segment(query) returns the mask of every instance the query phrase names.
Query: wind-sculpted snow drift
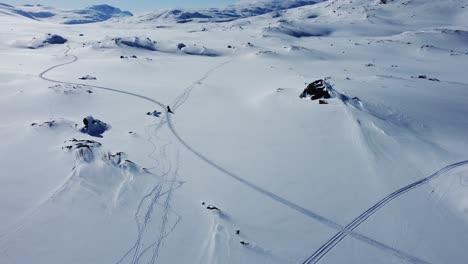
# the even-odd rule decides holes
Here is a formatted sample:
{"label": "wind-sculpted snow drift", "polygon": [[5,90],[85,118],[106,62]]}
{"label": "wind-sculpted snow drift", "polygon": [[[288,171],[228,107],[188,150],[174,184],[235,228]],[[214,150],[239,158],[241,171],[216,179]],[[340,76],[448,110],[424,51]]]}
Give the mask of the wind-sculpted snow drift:
{"label": "wind-sculpted snow drift", "polygon": [[151,39],[147,37],[120,37],[116,38],[107,39],[94,43],[90,44],[96,48],[110,49],[111,48],[121,48],[126,47],[149,51],[156,51],[165,53],[178,54],[185,54],[189,55],[202,56],[215,57],[223,55],[222,53],[213,49],[208,48],[202,45],[192,44],[187,44],[179,43],[177,44],[164,41],[156,41]]}
{"label": "wind-sculpted snow drift", "polygon": [[61,45],[67,43],[68,41],[67,39],[59,35],[55,34],[50,34],[50,33],[44,35],[40,37],[35,37],[30,40],[24,41],[14,41],[13,44],[14,46],[22,48],[35,49],[46,47],[50,45]]}

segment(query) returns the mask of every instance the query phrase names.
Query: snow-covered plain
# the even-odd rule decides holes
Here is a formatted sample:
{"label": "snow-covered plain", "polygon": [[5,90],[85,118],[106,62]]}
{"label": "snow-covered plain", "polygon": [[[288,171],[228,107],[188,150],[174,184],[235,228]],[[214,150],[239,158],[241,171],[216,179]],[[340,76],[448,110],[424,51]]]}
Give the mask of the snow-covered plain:
{"label": "snow-covered plain", "polygon": [[[11,11],[14,7],[0,5],[0,139],[0,264],[34,263],[204,263],[467,263],[468,225],[468,2],[464,0],[390,0],[268,1],[240,2],[224,9],[168,10],[80,25],[63,24],[63,20],[37,20]],[[332,97],[323,104],[300,96],[307,84],[323,78]],[[91,115],[90,124],[84,129],[83,119]],[[22,7],[32,13],[38,6]]]}

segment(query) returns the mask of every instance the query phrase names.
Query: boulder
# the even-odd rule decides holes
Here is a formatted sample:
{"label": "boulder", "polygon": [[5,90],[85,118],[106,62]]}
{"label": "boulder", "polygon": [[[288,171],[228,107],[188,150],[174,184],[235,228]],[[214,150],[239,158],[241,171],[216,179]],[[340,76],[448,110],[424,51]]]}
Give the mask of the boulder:
{"label": "boulder", "polygon": [[313,100],[324,99],[328,99],[332,97],[329,92],[323,80],[320,79],[320,80],[313,81],[315,82],[309,84],[302,93],[301,92],[300,98],[306,98],[310,97],[312,101]]}
{"label": "boulder", "polygon": [[102,137],[102,134],[110,128],[110,126],[103,122],[97,119],[94,119],[91,115],[83,119],[84,126],[81,130],[81,132],[95,137]]}
{"label": "boulder", "polygon": [[63,44],[69,41],[61,36],[57,35],[51,35],[51,36],[45,39],[43,43],[46,44]]}

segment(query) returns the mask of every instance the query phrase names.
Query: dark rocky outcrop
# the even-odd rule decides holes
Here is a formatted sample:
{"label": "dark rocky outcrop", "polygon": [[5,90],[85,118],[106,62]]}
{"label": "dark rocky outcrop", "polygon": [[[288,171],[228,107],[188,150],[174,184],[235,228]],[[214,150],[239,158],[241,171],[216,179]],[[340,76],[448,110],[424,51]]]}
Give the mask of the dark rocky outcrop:
{"label": "dark rocky outcrop", "polygon": [[68,40],[59,35],[52,35],[45,39],[43,43],[46,44],[63,44],[67,42]]}
{"label": "dark rocky outcrop", "polygon": [[78,78],[81,80],[97,80],[97,78],[93,76],[87,75],[82,77]]}
{"label": "dark rocky outcrop", "polygon": [[181,50],[187,46],[183,43],[179,43],[177,46],[178,49]]}
{"label": "dark rocky outcrop", "polygon": [[327,88],[323,80],[320,79],[320,80],[313,81],[315,82],[309,84],[302,93],[301,92],[300,98],[306,98],[310,97],[312,101],[313,100],[324,99],[328,99],[332,97]]}
{"label": "dark rocky outcrop", "polygon": [[69,143],[63,147],[61,148],[63,149],[67,149],[67,150],[76,152],[77,157],[81,160],[89,163],[93,161],[94,159],[94,154],[93,149],[96,148],[101,147],[101,143],[95,141],[89,140],[81,140],[73,139],[66,142],[64,143]]}
{"label": "dark rocky outcrop", "polygon": [[93,91],[91,88],[91,87],[85,85],[65,84],[56,84],[58,85],[51,86],[48,88],[58,93],[62,93],[66,95],[68,95],[80,93],[86,93],[90,94],[94,92]]}
{"label": "dark rocky outcrop", "polygon": [[150,116],[160,117],[162,113],[163,112],[160,112],[156,110],[152,111],[154,112],[148,112],[147,115]]}
{"label": "dark rocky outcrop", "polygon": [[89,116],[83,119],[84,126],[85,125],[81,130],[82,133],[85,133],[91,136],[98,137],[102,137],[102,134],[110,128],[110,126],[103,122],[97,119],[95,119],[91,116]]}
{"label": "dark rocky outcrop", "polygon": [[220,209],[215,206],[211,205],[210,205],[205,208],[208,210],[215,210],[220,211]]}
{"label": "dark rocky outcrop", "polygon": [[423,79],[431,81],[439,82],[440,80],[436,78],[428,78],[428,76],[426,75],[421,75],[417,76],[411,76],[411,78],[416,79]]}

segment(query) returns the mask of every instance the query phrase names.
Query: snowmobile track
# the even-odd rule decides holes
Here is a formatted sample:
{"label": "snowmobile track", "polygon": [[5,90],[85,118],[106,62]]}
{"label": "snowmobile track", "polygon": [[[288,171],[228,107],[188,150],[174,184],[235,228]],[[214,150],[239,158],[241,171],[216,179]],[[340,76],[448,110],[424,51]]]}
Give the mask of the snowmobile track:
{"label": "snowmobile track", "polygon": [[[107,87],[90,85],[86,85],[89,87],[102,90],[124,94],[139,98],[154,103],[163,109],[168,126],[175,138],[187,149],[203,161],[219,171],[255,191],[262,194],[271,199],[297,212],[313,219],[331,228],[341,232],[345,227],[329,219],[301,206],[262,188],[251,182],[233,173],[219,165],[196,150],[181,137],[176,130],[171,116],[166,109],[166,105],[149,97],[134,93]],[[415,264],[429,263],[402,251],[382,243],[364,235],[350,231],[346,234],[356,239],[397,257]],[[74,55],[68,54],[71,49],[68,45],[68,49],[64,53],[66,57],[73,57],[71,61],[53,66],[45,70],[39,74],[39,78],[48,81],[61,84],[78,85],[84,85],[84,84],[55,80],[45,77],[47,73],[59,67],[71,64],[78,61],[78,57]],[[183,93],[176,102],[180,107],[180,102],[184,102],[190,93],[192,86]],[[212,69],[199,80],[204,81],[208,75],[215,70]],[[219,69],[220,65],[214,68]],[[225,61],[222,65],[227,64]]]}
{"label": "snowmobile track", "polygon": [[[437,178],[440,177],[447,172],[454,169],[468,164],[468,160],[464,160],[447,166],[438,171],[430,176],[410,184],[390,194],[371,207],[355,219],[339,232],[328,241],[315,251],[313,255],[308,258],[303,264],[313,264],[317,263],[334,248],[344,239],[354,231],[358,227],[378,211],[384,207],[389,203],[402,195],[410,191],[428,183]],[[426,262],[422,262],[415,260],[410,260],[414,263],[428,263]]]}

